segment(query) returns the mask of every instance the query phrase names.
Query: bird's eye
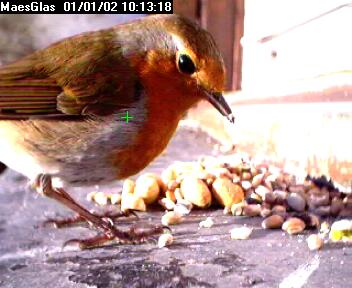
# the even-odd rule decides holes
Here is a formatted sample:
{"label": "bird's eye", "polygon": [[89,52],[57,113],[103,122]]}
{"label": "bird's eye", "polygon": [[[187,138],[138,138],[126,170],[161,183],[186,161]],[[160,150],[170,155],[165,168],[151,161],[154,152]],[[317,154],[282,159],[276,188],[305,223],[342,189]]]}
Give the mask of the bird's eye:
{"label": "bird's eye", "polygon": [[196,68],[194,63],[191,58],[187,55],[186,54],[182,54],[179,56],[178,63],[178,67],[181,72],[187,74],[191,75],[192,74],[196,71]]}

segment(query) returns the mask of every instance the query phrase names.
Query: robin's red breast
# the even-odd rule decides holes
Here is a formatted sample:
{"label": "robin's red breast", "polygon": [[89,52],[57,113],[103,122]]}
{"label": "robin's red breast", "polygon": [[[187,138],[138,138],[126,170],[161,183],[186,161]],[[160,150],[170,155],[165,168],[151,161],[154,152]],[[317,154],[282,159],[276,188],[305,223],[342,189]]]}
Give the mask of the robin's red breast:
{"label": "robin's red breast", "polygon": [[148,165],[166,147],[183,115],[193,105],[203,99],[210,101],[224,116],[233,122],[233,116],[221,93],[224,89],[225,73],[223,60],[211,35],[194,23],[177,15],[156,15],[103,30],[85,33],[63,40],[0,69],[0,161],[23,174],[36,183],[41,192],[63,203],[97,226],[104,226],[96,223],[74,205],[67,205],[69,196],[52,196],[58,191],[49,184],[51,177],[58,179],[64,183],[78,186],[95,184],[125,178],[138,172]]}

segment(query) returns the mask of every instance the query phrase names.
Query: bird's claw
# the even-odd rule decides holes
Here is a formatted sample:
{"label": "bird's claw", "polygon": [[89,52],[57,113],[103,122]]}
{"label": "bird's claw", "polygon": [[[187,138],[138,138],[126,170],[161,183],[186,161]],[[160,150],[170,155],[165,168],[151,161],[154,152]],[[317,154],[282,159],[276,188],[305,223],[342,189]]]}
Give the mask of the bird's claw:
{"label": "bird's claw", "polygon": [[88,249],[105,246],[108,242],[116,242],[122,244],[141,244],[151,240],[155,242],[156,240],[154,236],[164,233],[164,229],[170,230],[170,227],[158,225],[143,231],[133,225],[128,231],[122,231],[112,227],[104,232],[104,233],[88,239],[72,239],[64,243],[64,248],[68,246],[78,245],[80,249]]}

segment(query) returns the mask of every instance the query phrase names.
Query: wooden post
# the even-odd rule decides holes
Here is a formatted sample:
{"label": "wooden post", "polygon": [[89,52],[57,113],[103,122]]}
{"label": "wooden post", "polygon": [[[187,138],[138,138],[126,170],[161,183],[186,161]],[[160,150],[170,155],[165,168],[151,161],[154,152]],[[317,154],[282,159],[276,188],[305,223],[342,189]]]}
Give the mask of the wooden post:
{"label": "wooden post", "polygon": [[196,21],[199,21],[199,6],[198,8],[199,1],[197,0],[174,0],[174,12],[175,14],[179,14],[186,17]]}
{"label": "wooden post", "polygon": [[214,37],[221,51],[224,58],[225,63],[227,72],[227,81],[226,85],[227,89],[232,89],[233,73],[233,56],[235,28],[235,21],[234,17],[235,13],[235,0],[202,0],[201,11],[201,22],[202,26],[210,32]]}
{"label": "wooden post", "polygon": [[242,61],[243,53],[242,46],[240,42],[243,36],[244,32],[244,23],[245,5],[244,0],[234,0],[235,4],[235,12],[234,17],[235,23],[234,34],[233,57],[232,86],[232,90],[241,90],[242,74]]}

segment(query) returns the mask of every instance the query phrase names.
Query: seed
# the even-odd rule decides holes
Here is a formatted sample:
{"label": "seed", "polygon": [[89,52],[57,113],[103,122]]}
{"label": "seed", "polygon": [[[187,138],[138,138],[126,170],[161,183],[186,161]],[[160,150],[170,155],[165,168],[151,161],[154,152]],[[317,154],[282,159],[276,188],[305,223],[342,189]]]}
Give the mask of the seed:
{"label": "seed", "polygon": [[168,246],[172,244],[174,239],[172,235],[170,234],[164,234],[160,235],[160,236],[158,240],[158,247],[161,248]]}
{"label": "seed", "polygon": [[305,210],[306,202],[304,198],[298,193],[296,193],[294,192],[289,195],[287,199],[287,203],[291,209],[298,212],[302,212]]}
{"label": "seed", "polygon": [[135,183],[134,181],[130,179],[126,179],[123,184],[122,193],[122,195],[127,194],[133,194],[134,192],[135,187]]}
{"label": "seed", "polygon": [[181,204],[186,206],[187,208],[191,210],[192,208],[193,210],[193,204],[189,201],[185,199],[179,199],[178,201],[177,199],[177,204]]}
{"label": "seed", "polygon": [[305,224],[307,229],[315,229],[319,227],[320,225],[320,221],[319,217],[314,214],[305,212],[299,212],[295,213],[292,213],[291,216],[297,218],[301,219]]}
{"label": "seed", "polygon": [[228,169],[224,168],[215,168],[208,170],[208,172],[217,178],[226,177],[230,179],[232,179],[232,175]]}
{"label": "seed", "polygon": [[263,173],[261,174],[259,174],[253,177],[252,182],[252,184],[253,188],[257,188],[262,182],[264,179],[265,174]]}
{"label": "seed", "polygon": [[99,205],[104,206],[108,204],[108,195],[103,192],[97,192],[94,196],[93,198],[95,203],[97,203]]}
{"label": "seed", "polygon": [[247,205],[243,202],[239,202],[241,203],[236,203],[231,206],[231,211],[232,215],[237,216],[242,216],[243,214],[244,207]]}
{"label": "seed", "polygon": [[271,209],[265,208],[262,207],[260,214],[261,217],[265,218],[271,215],[272,213]]}
{"label": "seed", "polygon": [[146,173],[145,175],[150,177],[154,177],[158,184],[160,191],[165,192],[167,189],[167,185],[165,184],[160,176],[154,173]]}
{"label": "seed", "polygon": [[173,168],[171,167],[169,167],[163,171],[161,175],[161,178],[164,184],[166,184],[176,179],[176,174]]}
{"label": "seed", "polygon": [[344,205],[348,208],[351,208],[352,206],[352,197],[351,195],[347,195],[343,200]]}
{"label": "seed", "polygon": [[167,198],[162,198],[164,199],[161,199],[160,198],[159,203],[164,209],[169,210],[173,210],[175,206],[175,203],[169,199]]}
{"label": "seed", "polygon": [[211,193],[209,189],[205,183],[201,180],[191,176],[186,176],[188,177],[185,177],[181,184],[181,191],[184,198],[193,204],[201,208],[206,208],[210,206],[211,204],[212,198]]}
{"label": "seed", "polygon": [[310,221],[308,222],[310,223],[305,223],[307,227],[314,228],[318,228],[320,225],[320,221],[319,217],[314,214],[309,214]]}
{"label": "seed", "polygon": [[242,175],[241,179],[245,181],[246,180],[251,180],[252,176],[250,172],[243,172]]}
{"label": "seed", "polygon": [[237,153],[233,155],[232,156],[227,158],[227,161],[231,169],[240,169],[242,166],[244,161],[243,160],[244,155],[242,155],[238,153]]}
{"label": "seed", "polygon": [[243,181],[242,180],[241,185],[244,190],[248,190],[252,188],[252,185],[250,181]]}
{"label": "seed", "polygon": [[121,205],[121,209],[124,213],[125,212],[129,210],[146,211],[146,205],[143,199],[133,194],[129,194],[122,194]]}
{"label": "seed", "polygon": [[211,217],[207,217],[206,220],[200,222],[199,225],[200,228],[211,228],[214,224],[214,222]]}
{"label": "seed", "polygon": [[259,174],[260,174],[259,168],[258,170],[257,168],[253,166],[253,167],[250,168],[250,171],[253,177],[254,177]]}
{"label": "seed", "polygon": [[270,190],[266,187],[262,185],[260,185],[255,189],[255,193],[259,195],[262,199],[264,199],[267,193],[271,193],[271,190]]}
{"label": "seed", "polygon": [[219,203],[224,207],[230,207],[234,204],[243,201],[244,197],[244,194],[242,188],[238,185],[233,183],[227,178],[217,178],[212,185],[212,191],[214,196]]}
{"label": "seed", "polygon": [[263,186],[265,186],[268,190],[269,188],[270,193],[271,192],[273,191],[273,187],[271,183],[272,182],[270,182],[266,180],[264,180],[264,182]]}
{"label": "seed", "polygon": [[198,173],[197,174],[197,178],[201,180],[203,180],[207,182],[210,181],[208,182],[212,181],[213,182],[216,178],[215,176],[210,173],[206,171],[202,171]]}
{"label": "seed", "polygon": [[309,195],[313,195],[311,194],[315,195],[319,195],[321,194],[321,190],[318,188],[314,187],[314,188],[308,190],[307,193]]}
{"label": "seed", "polygon": [[283,223],[282,228],[283,230],[292,235],[293,234],[298,234],[302,232],[305,228],[306,225],[305,224],[302,220],[298,218],[293,217],[291,218],[290,218]]}
{"label": "seed", "polygon": [[113,193],[115,194],[110,194],[109,196],[111,204],[116,205],[116,204],[120,204],[121,203],[122,195],[119,193]]}
{"label": "seed", "polygon": [[307,239],[307,243],[310,250],[312,250],[312,251],[321,249],[323,246],[323,240],[320,236],[316,234],[311,234]]}
{"label": "seed", "polygon": [[182,220],[182,215],[179,214],[173,211],[170,211],[168,212],[162,216],[161,221],[162,224],[166,226],[173,225],[175,225],[181,223],[183,219]]}
{"label": "seed", "polygon": [[168,181],[167,190],[173,191],[180,186],[180,182],[179,184],[176,180],[171,180],[169,183]]}
{"label": "seed", "polygon": [[181,190],[180,188],[176,188],[174,192],[174,196],[176,200],[175,202],[183,199],[183,195]]}
{"label": "seed", "polygon": [[231,175],[233,175],[232,182],[235,184],[240,184],[241,180],[241,179],[238,175],[234,174]]}
{"label": "seed", "polygon": [[180,215],[184,216],[190,214],[191,210],[190,208],[183,204],[177,203],[174,208],[174,212]]}
{"label": "seed", "polygon": [[314,208],[310,208],[310,211],[315,214],[319,216],[329,216],[331,213],[331,208],[328,204],[328,206],[321,206]]}
{"label": "seed", "polygon": [[246,200],[248,204],[260,204],[264,201],[263,200],[259,195],[254,192],[250,190],[249,189],[246,193]]}
{"label": "seed", "polygon": [[244,206],[243,210],[243,214],[246,216],[253,217],[259,216],[261,212],[261,206],[258,204],[252,204]]}
{"label": "seed", "polygon": [[330,204],[330,198],[329,193],[325,193],[315,194],[312,193],[308,195],[308,199],[307,200],[309,207],[314,209],[315,208],[321,206],[326,206]]}
{"label": "seed", "polygon": [[195,175],[194,174],[204,170],[200,163],[194,162],[175,162],[172,166],[177,176],[183,175],[187,176],[191,175]]}
{"label": "seed", "polygon": [[179,214],[183,216],[186,215],[190,214],[190,213],[193,208],[193,207],[192,203],[184,199],[181,199],[177,201],[177,203],[174,208],[174,212]]}
{"label": "seed", "polygon": [[267,181],[272,183],[277,181],[277,180],[279,176],[276,174],[270,174],[272,175],[268,175],[266,178]]}
{"label": "seed", "polygon": [[339,216],[340,217],[345,217],[343,218],[351,217],[352,215],[352,208],[350,207],[345,207],[340,211]]}
{"label": "seed", "polygon": [[270,211],[272,207],[271,206],[269,203],[263,202],[261,205],[263,210],[264,209],[270,209]]}
{"label": "seed", "polygon": [[265,229],[277,229],[281,228],[284,222],[284,218],[282,216],[278,215],[272,215],[262,221],[262,227]]}
{"label": "seed", "polygon": [[165,193],[166,198],[175,203],[176,201],[176,199],[174,191],[167,190]]}
{"label": "seed", "polygon": [[237,228],[237,227],[230,230],[231,239],[236,240],[245,240],[249,238],[253,230],[253,228],[249,228],[249,227],[244,226]]}
{"label": "seed", "polygon": [[265,194],[263,199],[265,203],[272,205],[274,204],[276,200],[276,195],[272,192],[267,193]]}
{"label": "seed", "polygon": [[333,198],[331,202],[331,211],[330,209],[331,215],[335,216],[339,215],[339,214],[344,207],[344,205],[342,199],[338,198]]}
{"label": "seed", "polygon": [[217,158],[206,156],[207,157],[203,157],[203,159],[200,159],[201,165],[205,167],[208,171],[208,169],[216,168],[220,168],[224,167],[224,163],[221,163]]}
{"label": "seed", "polygon": [[273,192],[277,199],[281,201],[285,201],[288,197],[288,193],[286,191],[278,190],[274,190],[274,192]]}
{"label": "seed", "polygon": [[305,186],[301,184],[302,185],[293,185],[289,186],[288,191],[292,193],[298,193],[300,194],[303,193],[301,194],[305,193]]}
{"label": "seed", "polygon": [[351,241],[352,239],[352,222],[351,220],[343,219],[344,220],[335,221],[331,226],[329,237],[332,241],[341,241],[339,240],[347,241]]}
{"label": "seed", "polygon": [[284,182],[288,185],[295,185],[296,183],[295,176],[287,173],[285,173],[283,174],[284,178]]}
{"label": "seed", "polygon": [[158,197],[160,192],[160,188],[158,182],[158,176],[154,174],[150,173],[148,173],[142,175],[138,177],[134,191],[135,195],[141,198],[145,201],[146,204],[151,204],[155,202]]}
{"label": "seed", "polygon": [[330,224],[327,222],[325,221],[321,223],[319,232],[325,236],[326,235],[330,232]]}
{"label": "seed", "polygon": [[272,212],[275,213],[286,213],[286,208],[284,206],[280,205],[276,205],[272,208]]}

